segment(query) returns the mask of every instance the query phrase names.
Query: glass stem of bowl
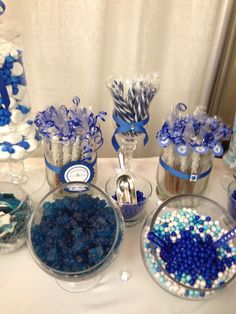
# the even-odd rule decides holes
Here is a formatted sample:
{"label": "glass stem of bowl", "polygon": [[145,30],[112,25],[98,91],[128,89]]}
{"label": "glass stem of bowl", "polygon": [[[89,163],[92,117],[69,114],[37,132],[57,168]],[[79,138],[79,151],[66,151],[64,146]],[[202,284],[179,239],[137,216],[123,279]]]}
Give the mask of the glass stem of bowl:
{"label": "glass stem of bowl", "polygon": [[133,154],[136,148],[137,144],[138,141],[136,136],[131,134],[132,135],[122,135],[121,138],[121,151],[123,152],[125,161],[125,168],[129,171],[131,167],[131,163],[133,158]]}
{"label": "glass stem of bowl", "polygon": [[12,161],[8,163],[10,172],[11,180],[12,183],[19,184],[26,182],[28,179],[28,178],[25,172],[24,161],[22,160],[18,160],[16,161]]}

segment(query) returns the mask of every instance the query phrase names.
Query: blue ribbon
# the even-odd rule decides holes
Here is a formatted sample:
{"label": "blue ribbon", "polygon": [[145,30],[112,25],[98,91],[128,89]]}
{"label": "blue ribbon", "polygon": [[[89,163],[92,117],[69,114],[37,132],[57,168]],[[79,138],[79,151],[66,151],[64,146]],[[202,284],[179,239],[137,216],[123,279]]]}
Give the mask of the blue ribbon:
{"label": "blue ribbon", "polygon": [[[58,167],[49,163],[45,155],[44,159],[45,157],[45,163],[48,168],[57,174],[61,174],[60,173],[63,167]],[[94,165],[95,165],[97,161],[97,156],[92,163],[90,163],[88,164],[92,167],[94,167]],[[83,161],[77,160],[79,161],[75,161],[75,163],[81,162],[82,165],[83,163]],[[87,161],[86,163],[88,163]]]}
{"label": "blue ribbon", "polygon": [[5,4],[0,0],[0,16],[3,14],[6,8]]}
{"label": "blue ribbon", "polygon": [[141,121],[137,122],[132,122],[134,123],[124,121],[118,117],[113,113],[113,118],[116,123],[117,127],[112,137],[112,144],[115,150],[118,151],[119,147],[119,145],[116,139],[116,134],[128,132],[133,132],[142,133],[145,135],[144,140],[144,145],[146,145],[148,141],[148,135],[146,130],[144,127],[148,122],[149,121],[149,117]]}
{"label": "blue ribbon", "polygon": [[0,75],[0,92],[2,99],[4,106],[5,104],[5,109],[9,109],[8,108],[10,104],[10,101],[9,96],[4,82],[1,72]]}
{"label": "blue ribbon", "polygon": [[170,173],[176,177],[177,177],[184,180],[194,181],[194,182],[209,175],[212,169],[212,167],[211,167],[206,171],[203,173],[197,175],[195,174],[188,174],[177,170],[170,166],[165,163],[161,157],[160,158],[160,163],[163,168]]}

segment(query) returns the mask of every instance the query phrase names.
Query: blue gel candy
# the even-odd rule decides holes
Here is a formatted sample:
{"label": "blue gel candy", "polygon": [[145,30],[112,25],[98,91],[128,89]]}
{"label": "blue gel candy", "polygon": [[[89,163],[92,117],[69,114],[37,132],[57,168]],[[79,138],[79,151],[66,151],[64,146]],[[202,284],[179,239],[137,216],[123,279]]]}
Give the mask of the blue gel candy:
{"label": "blue gel candy", "polygon": [[113,245],[116,234],[116,217],[113,209],[107,205],[105,201],[87,194],[83,194],[74,198],[65,197],[64,199],[57,199],[51,203],[47,202],[43,204],[43,213],[42,218],[39,224],[32,227],[31,234],[33,247],[38,257],[47,265],[59,271],[78,272],[91,268],[101,262],[109,252]]}

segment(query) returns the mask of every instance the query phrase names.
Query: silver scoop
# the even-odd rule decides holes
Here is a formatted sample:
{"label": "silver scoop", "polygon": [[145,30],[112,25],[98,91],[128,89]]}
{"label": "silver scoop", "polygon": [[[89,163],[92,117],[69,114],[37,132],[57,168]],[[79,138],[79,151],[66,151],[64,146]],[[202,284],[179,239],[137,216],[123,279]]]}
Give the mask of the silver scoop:
{"label": "silver scoop", "polygon": [[119,151],[118,155],[120,167],[123,173],[117,178],[116,185],[116,192],[118,204],[121,206],[125,204],[137,204],[136,189],[135,191],[134,181],[132,177],[129,174],[125,173],[125,165],[124,156],[123,152]]}

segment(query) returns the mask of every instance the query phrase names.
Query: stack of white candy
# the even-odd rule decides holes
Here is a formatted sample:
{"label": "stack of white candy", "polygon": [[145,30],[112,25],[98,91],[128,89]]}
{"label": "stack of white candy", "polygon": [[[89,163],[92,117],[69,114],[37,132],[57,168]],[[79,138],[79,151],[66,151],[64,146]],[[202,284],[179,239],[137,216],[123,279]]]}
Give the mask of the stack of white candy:
{"label": "stack of white candy", "polygon": [[0,44],[0,69],[1,79],[6,88],[10,102],[9,107],[4,104],[3,97],[0,97],[0,160],[18,160],[25,159],[28,155],[38,148],[40,143],[40,139],[31,121],[27,119],[30,108],[24,104],[27,102],[26,95],[26,85],[22,60],[22,52],[11,42],[1,39]]}

